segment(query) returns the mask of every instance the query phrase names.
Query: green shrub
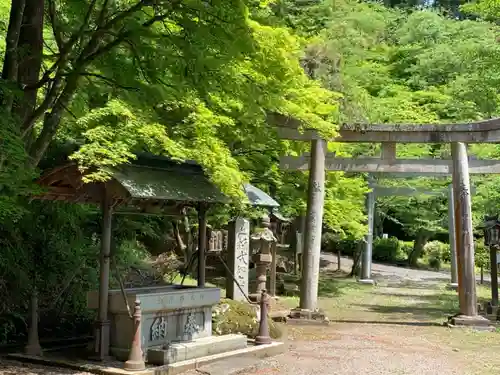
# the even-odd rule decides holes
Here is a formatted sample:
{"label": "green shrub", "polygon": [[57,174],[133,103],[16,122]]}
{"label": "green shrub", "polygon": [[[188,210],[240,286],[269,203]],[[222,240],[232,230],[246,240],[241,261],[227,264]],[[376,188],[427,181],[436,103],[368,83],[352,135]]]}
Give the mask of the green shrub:
{"label": "green shrub", "polygon": [[330,252],[335,253],[340,250],[341,254],[347,256],[351,256],[355,253],[357,246],[358,241],[351,239],[340,239],[335,233],[327,232],[322,235],[322,250],[326,252]]}
{"label": "green shrub", "polygon": [[402,255],[403,256],[407,259],[413,250],[414,242],[412,241],[399,241],[400,251]]}
{"label": "green shrub", "polygon": [[[259,323],[256,312],[255,307],[245,302],[234,301],[229,299],[223,299],[218,305],[214,307],[212,314],[212,331],[214,335],[220,335],[236,333],[240,333],[254,339],[258,333]],[[282,337],[283,332],[279,324],[268,318],[270,336],[275,339]]]}
{"label": "green shrub", "polygon": [[489,267],[490,261],[489,249],[485,246],[483,241],[475,241],[475,258],[474,256],[475,264],[476,266],[485,268]]}
{"label": "green shrub", "polygon": [[373,246],[373,259],[378,261],[387,262],[394,262],[398,260],[402,259],[402,254],[400,246],[400,241],[395,237],[385,238],[379,238],[375,239]]}
{"label": "green shrub", "polygon": [[439,241],[432,241],[427,243],[424,247],[424,252],[427,256],[429,266],[434,269],[439,270],[443,261],[449,260],[450,256],[450,248],[448,244],[443,243]]}

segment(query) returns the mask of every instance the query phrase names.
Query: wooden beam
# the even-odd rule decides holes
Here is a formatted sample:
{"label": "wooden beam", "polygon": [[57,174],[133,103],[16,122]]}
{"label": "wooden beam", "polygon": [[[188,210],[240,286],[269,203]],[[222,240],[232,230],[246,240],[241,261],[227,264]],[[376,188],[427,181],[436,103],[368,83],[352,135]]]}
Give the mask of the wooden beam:
{"label": "wooden beam", "polygon": [[435,196],[444,195],[447,193],[448,189],[443,190],[439,191],[434,191],[422,188],[402,187],[375,187],[373,190],[376,197],[393,196],[400,196],[423,195],[433,195]]}
{"label": "wooden beam", "polygon": [[382,144],[381,153],[381,158],[385,160],[392,160],[396,159],[396,143],[392,142],[390,143],[384,143]]}
{"label": "wooden beam", "polygon": [[[328,141],[343,142],[376,143],[449,143],[455,142],[476,143],[500,143],[500,117],[490,120],[467,123],[445,124],[343,124],[338,130],[338,135]],[[288,118],[278,114],[270,114],[267,122],[277,127],[278,136],[283,139],[307,141],[320,138],[319,132],[312,130],[300,131],[301,123],[297,120]]]}
{"label": "wooden beam", "polygon": [[[362,158],[356,159],[327,156],[326,163],[326,171],[337,171],[367,173],[401,173],[421,175],[450,175],[452,172],[452,164],[451,160],[436,159],[406,159],[384,160],[377,158]],[[500,174],[500,160],[469,160],[469,174]],[[286,170],[302,170],[304,171],[309,169],[309,155],[296,157],[288,156],[280,157],[280,168]]]}

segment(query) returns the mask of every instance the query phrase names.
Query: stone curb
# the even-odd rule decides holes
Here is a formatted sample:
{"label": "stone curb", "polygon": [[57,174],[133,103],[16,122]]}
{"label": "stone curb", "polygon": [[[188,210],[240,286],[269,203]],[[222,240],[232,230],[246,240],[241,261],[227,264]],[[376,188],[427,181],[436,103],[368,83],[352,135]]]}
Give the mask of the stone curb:
{"label": "stone curb", "polygon": [[[65,368],[81,371],[84,371],[99,375],[123,375],[127,374],[148,375],[174,375],[198,368],[223,359],[234,357],[248,357],[265,358],[281,354],[285,352],[288,347],[282,342],[274,342],[268,345],[250,346],[247,348],[219,354],[207,356],[196,359],[179,362],[169,365],[150,367],[145,370],[139,371],[128,371],[122,368],[108,367],[104,365],[85,363],[73,363],[68,360],[61,359],[47,358],[15,353],[7,356],[9,359],[49,366]],[[253,344],[253,340],[249,340],[249,343]]]}

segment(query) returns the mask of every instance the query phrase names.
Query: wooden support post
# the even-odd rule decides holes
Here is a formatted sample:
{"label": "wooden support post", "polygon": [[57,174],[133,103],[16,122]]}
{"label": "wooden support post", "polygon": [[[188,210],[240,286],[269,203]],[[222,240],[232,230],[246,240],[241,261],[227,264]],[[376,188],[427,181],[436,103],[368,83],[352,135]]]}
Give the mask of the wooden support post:
{"label": "wooden support post", "polygon": [[394,142],[388,142],[386,143],[382,143],[381,151],[381,158],[385,160],[395,160],[396,158],[396,143]]}
{"label": "wooden support post", "polygon": [[457,257],[456,237],[455,226],[455,207],[453,193],[453,184],[450,184],[449,188],[448,201],[448,215],[449,221],[448,225],[449,233],[450,255],[451,265],[451,277],[450,288],[456,290],[458,289]]}
{"label": "wooden support post", "polygon": [[453,161],[453,194],[455,205],[455,214],[458,275],[460,310],[461,315],[469,317],[477,317],[476,278],[475,280],[474,247],[472,225],[471,198],[466,144],[459,142],[451,144],[451,150]]}
{"label": "wooden support post", "polygon": [[322,224],[324,200],[325,174],[325,162],[327,147],[327,142],[324,140],[313,140],[311,143],[311,153],[309,177],[306,228],[302,259],[303,264],[300,297],[300,308],[303,310],[315,310],[317,306],[319,275],[321,244]]}
{"label": "wooden support post", "polygon": [[98,360],[104,360],[109,356],[110,338],[110,323],[108,319],[108,302],[110,271],[110,258],[112,227],[112,202],[105,185],[104,187],[103,196],[101,205],[102,215],[102,227],[101,240],[100,263],[99,298],[98,314],[95,329],[95,344],[94,353]]}
{"label": "wooden support post", "polygon": [[28,329],[28,342],[25,348],[25,354],[32,356],[42,356],[42,350],[39,341],[38,323],[39,315],[38,300],[37,291],[36,287],[33,287],[30,302],[30,323]]}
{"label": "wooden support post", "polygon": [[275,297],[276,295],[276,286],[277,276],[276,271],[277,261],[276,256],[277,258],[277,244],[278,243],[275,242],[271,243],[271,255],[272,257],[270,269],[270,293],[269,293],[271,297]]}
{"label": "wooden support post", "polygon": [[491,286],[491,296],[492,294],[491,306],[498,307],[499,294],[498,291],[498,277],[497,256],[497,252],[495,246],[490,246],[490,264]]}
{"label": "wooden support post", "polygon": [[203,203],[199,205],[198,212],[199,231],[198,236],[198,261],[197,284],[198,287],[205,287],[206,255],[207,224],[206,217],[207,206]]}
{"label": "wooden support post", "polygon": [[366,194],[367,225],[367,233],[365,237],[366,238],[364,250],[362,254],[362,262],[360,283],[368,284],[372,284],[374,283],[371,277],[372,260],[373,240],[374,214],[375,216],[375,194],[373,190]]}

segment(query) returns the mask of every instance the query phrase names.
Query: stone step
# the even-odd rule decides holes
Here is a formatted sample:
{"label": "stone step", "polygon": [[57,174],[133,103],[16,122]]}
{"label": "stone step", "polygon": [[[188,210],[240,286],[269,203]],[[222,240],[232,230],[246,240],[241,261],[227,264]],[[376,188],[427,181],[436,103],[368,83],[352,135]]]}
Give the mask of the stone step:
{"label": "stone step", "polygon": [[167,365],[182,361],[190,360],[198,358],[222,353],[247,348],[247,339],[246,335],[232,334],[207,337],[194,340],[190,342],[172,343],[166,349],[160,348],[151,348],[147,350],[147,363],[157,365]]}

